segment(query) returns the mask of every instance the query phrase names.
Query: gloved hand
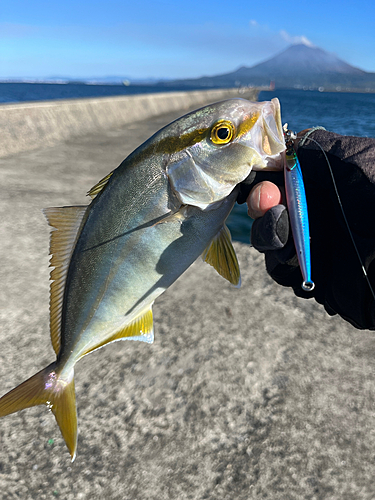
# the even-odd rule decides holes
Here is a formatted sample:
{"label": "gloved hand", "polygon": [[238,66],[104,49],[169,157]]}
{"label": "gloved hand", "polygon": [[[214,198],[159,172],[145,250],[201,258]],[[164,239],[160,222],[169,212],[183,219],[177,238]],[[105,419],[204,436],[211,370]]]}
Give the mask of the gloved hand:
{"label": "gloved hand", "polygon": [[[344,136],[322,130],[315,130],[301,142],[297,151],[303,173],[309,214],[311,245],[312,278],[316,288],[311,292],[304,292],[301,287],[302,279],[288,221],[287,211],[284,205],[283,194],[284,179],[281,172],[253,172],[241,186],[238,202],[248,201],[250,214],[256,219],[253,225],[251,238],[253,246],[265,254],[266,268],[271,277],[279,284],[292,287],[296,295],[305,298],[314,297],[331,315],[338,314],[359,329],[375,329],[375,298],[366,279],[342,213],[326,159],[318,145],[310,139],[318,142],[325,152],[331,165],[337,188],[348,223],[373,289],[375,291],[375,139]],[[280,187],[281,193],[270,182]]]}

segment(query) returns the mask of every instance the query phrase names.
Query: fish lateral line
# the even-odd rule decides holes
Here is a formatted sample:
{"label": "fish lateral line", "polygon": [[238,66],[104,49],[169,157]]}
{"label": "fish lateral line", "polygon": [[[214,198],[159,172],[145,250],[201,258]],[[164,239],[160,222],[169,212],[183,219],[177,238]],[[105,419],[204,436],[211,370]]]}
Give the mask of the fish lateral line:
{"label": "fish lateral line", "polygon": [[134,228],[129,230],[114,237],[106,240],[102,242],[88,248],[86,248],[81,252],[85,252],[99,248],[105,245],[113,242],[125,236],[127,236],[135,232],[140,230],[154,227],[161,223],[166,222],[178,213],[178,212],[169,212],[159,217],[144,224],[139,225]]}

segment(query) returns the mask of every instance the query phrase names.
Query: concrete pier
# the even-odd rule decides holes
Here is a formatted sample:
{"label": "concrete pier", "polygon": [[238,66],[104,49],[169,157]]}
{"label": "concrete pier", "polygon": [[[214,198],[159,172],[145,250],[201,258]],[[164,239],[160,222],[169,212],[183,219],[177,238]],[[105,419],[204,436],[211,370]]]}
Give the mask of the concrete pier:
{"label": "concrete pier", "polygon": [[[23,103],[0,105],[0,128],[2,135],[0,143],[0,157],[10,154],[52,145],[69,137],[80,136],[93,132],[104,132],[111,128],[115,128],[166,113],[177,111],[181,112],[191,108],[196,108],[208,103],[245,95],[241,89],[219,89],[215,90],[184,92],[172,92],[89,99],[77,99]],[[257,89],[246,89],[246,97],[256,101]]]}
{"label": "concrete pier", "polygon": [[[77,459],[72,463],[53,415],[44,407],[35,407],[0,419],[0,499],[127,500],[246,500],[257,499],[284,500],[371,500],[375,498],[375,346],[374,333],[356,330],[338,317],[329,317],[315,301],[298,299],[290,291],[275,284],[265,272],[263,256],[248,246],[235,243],[242,274],[242,289],[235,289],[199,259],[154,305],[155,343],[117,342],[91,354],[77,364],[75,374],[79,432]],[[85,192],[155,131],[183,113],[185,109],[105,128],[101,126],[83,134],[63,136],[42,141],[32,150],[9,153],[0,160],[1,191],[0,206],[0,390],[1,395],[56,359],[49,338],[48,314],[49,288],[48,250],[49,230],[40,209],[46,207],[89,203]]]}

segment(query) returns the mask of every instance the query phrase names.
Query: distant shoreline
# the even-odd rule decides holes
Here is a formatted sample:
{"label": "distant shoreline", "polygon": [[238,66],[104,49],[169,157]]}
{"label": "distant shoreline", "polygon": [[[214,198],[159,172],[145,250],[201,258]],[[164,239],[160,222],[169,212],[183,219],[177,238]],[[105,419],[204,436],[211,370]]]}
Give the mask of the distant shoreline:
{"label": "distant shoreline", "polygon": [[[375,89],[369,89],[347,88],[337,89],[329,88],[324,88],[321,91],[320,88],[281,88],[275,87],[275,90],[279,91],[280,90],[286,90],[297,91],[310,92],[339,93],[343,94],[347,93],[370,94],[375,93]],[[268,91],[273,92],[268,88],[262,88],[261,91]]]}
{"label": "distant shoreline", "polygon": [[[0,81],[0,105],[27,102],[54,101],[108,97],[181,92],[212,91],[227,91],[228,87],[195,86],[172,85],[136,84],[138,85],[113,83],[95,83],[59,81],[55,82],[49,81],[37,81],[33,82],[29,81]],[[270,92],[279,91],[332,93],[344,94],[346,93],[355,94],[375,94],[375,89],[366,88],[342,87],[338,86],[334,87],[309,87],[305,86],[300,88],[280,87],[270,88],[270,86],[254,86],[248,85],[242,86],[237,87],[239,95],[249,92],[258,91]]]}

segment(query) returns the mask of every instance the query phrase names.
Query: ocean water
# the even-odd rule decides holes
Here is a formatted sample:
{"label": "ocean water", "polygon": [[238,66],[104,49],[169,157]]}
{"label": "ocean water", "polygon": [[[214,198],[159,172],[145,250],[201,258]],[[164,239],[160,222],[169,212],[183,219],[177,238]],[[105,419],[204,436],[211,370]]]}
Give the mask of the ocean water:
{"label": "ocean water", "polygon": [[[93,85],[76,83],[63,84],[49,83],[8,83],[0,82],[0,104],[16,102],[70,99],[79,98],[107,97],[111,96],[130,95],[144,93],[149,93],[166,92],[165,88],[154,85],[101,85],[97,84]],[[182,90],[181,86],[170,86],[166,91],[171,91]]]}
{"label": "ocean water", "polygon": [[276,97],[280,100],[283,123],[288,123],[290,129],[298,132],[307,128],[319,125],[329,130],[345,135],[375,137],[375,93],[358,93],[328,92],[293,90],[263,91],[259,94],[259,101],[268,100]]}
{"label": "ocean water", "polygon": [[[341,134],[348,135],[375,137],[375,94],[363,93],[326,92],[295,90],[277,90],[273,91],[262,91],[259,95],[259,101],[269,100],[276,97],[280,100],[283,123],[287,123],[290,129],[297,132],[307,128],[319,125]],[[0,103],[61,99],[124,95],[128,95],[140,93],[165,92],[165,88],[154,86],[97,85],[67,84],[8,83],[0,83]],[[228,225],[231,231],[233,239],[248,243],[252,220],[247,216],[246,205],[236,205],[228,220]],[[183,90],[177,86],[167,90]]]}

